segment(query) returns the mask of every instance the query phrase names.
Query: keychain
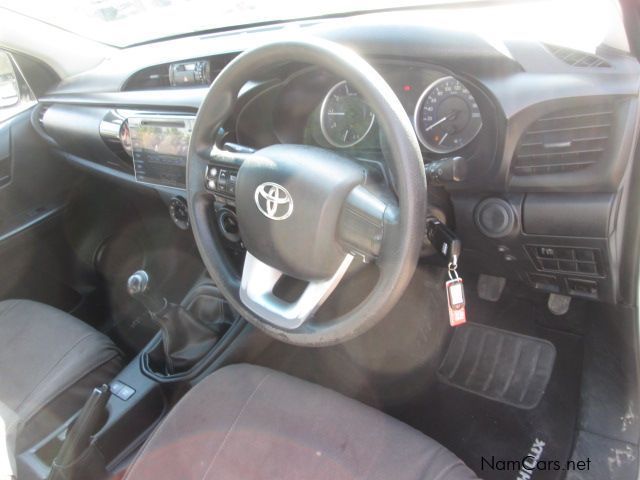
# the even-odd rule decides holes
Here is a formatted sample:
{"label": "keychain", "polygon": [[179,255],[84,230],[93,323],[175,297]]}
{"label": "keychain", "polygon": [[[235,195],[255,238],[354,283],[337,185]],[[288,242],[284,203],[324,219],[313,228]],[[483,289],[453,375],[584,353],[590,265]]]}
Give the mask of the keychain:
{"label": "keychain", "polygon": [[426,236],[437,252],[447,260],[448,264],[448,271],[449,279],[445,284],[447,296],[450,325],[454,327],[466,323],[465,301],[463,281],[457,273],[458,259],[462,249],[461,242],[457,235],[443,223],[434,218],[427,219],[426,232]]}
{"label": "keychain", "polygon": [[457,272],[457,257],[454,256],[448,266],[449,279],[445,285],[447,295],[449,316],[450,326],[455,327],[466,323],[465,297],[464,295],[463,280],[459,276]]}

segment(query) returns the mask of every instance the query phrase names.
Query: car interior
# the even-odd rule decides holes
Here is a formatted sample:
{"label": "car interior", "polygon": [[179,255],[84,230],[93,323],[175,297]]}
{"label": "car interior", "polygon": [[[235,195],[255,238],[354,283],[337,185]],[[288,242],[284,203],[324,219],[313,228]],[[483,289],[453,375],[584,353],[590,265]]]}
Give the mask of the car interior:
{"label": "car interior", "polygon": [[202,0],[87,0],[55,2],[0,0],[0,480],[157,479],[631,480],[639,478],[640,410],[639,369],[640,149],[640,5],[633,0],[329,1],[322,5],[236,0],[222,6]]}

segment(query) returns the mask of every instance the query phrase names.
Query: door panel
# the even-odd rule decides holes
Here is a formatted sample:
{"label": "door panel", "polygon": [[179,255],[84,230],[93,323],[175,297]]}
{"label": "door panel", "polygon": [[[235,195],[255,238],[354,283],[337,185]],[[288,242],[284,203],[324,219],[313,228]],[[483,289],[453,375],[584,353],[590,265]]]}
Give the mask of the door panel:
{"label": "door panel", "polygon": [[30,126],[30,110],[17,115],[0,125],[0,248],[2,248],[2,242],[26,227],[44,218],[54,210],[61,207],[64,203],[69,184],[69,169],[63,162],[51,157],[45,144]]}
{"label": "door panel", "polygon": [[68,293],[65,284],[65,266],[69,260],[64,237],[59,221],[73,183],[73,173],[64,162],[51,156],[47,147],[31,126],[31,109],[19,114],[0,124],[0,299],[10,297],[29,298],[68,308],[69,300],[64,298]]}
{"label": "door panel", "polygon": [[8,184],[11,179],[11,170],[10,147],[10,128],[0,128],[0,188]]}

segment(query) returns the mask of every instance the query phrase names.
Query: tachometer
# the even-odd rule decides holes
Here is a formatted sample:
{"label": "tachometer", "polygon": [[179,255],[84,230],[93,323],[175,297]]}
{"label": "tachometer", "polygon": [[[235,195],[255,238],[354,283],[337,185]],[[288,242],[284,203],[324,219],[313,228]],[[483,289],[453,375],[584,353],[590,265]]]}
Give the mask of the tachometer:
{"label": "tachometer", "polygon": [[466,86],[454,77],[448,76],[439,79],[430,85],[422,94],[416,106],[414,117],[414,126],[419,139],[424,146],[432,152],[446,154],[459,149],[469,144],[478,134],[482,126],[482,120],[477,102]]}
{"label": "tachometer", "polygon": [[371,129],[375,120],[375,115],[359,94],[348,85],[347,81],[342,81],[331,88],[323,100],[320,112],[320,124],[323,135],[328,143],[337,148],[346,148],[354,146],[364,139]]}

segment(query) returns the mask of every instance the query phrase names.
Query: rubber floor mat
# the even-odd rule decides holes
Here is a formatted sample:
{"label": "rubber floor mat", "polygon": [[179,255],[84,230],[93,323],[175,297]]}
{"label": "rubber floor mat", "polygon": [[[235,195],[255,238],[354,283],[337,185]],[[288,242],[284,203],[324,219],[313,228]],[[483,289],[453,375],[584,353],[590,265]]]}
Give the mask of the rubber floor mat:
{"label": "rubber floor mat", "polygon": [[553,344],[546,340],[478,324],[467,324],[456,329],[446,354],[439,368],[438,377],[444,383],[501,403],[524,409],[531,409],[537,406],[544,395],[552,373],[557,351]]}
{"label": "rubber floor mat", "polygon": [[583,348],[583,336],[569,329],[569,325],[580,325],[586,317],[586,310],[591,304],[574,301],[569,313],[559,318],[548,311],[545,297],[530,298],[529,293],[520,296],[517,284],[508,284],[500,302],[487,302],[476,297],[471,278],[467,283],[467,315],[472,325],[485,325],[551,342],[555,348],[556,354],[552,372],[542,399],[534,409],[524,409],[489,399],[443,381],[437,380],[433,388],[422,396],[416,396],[411,403],[397,406],[389,412],[437,441],[457,455],[484,480],[513,480],[520,478],[531,480],[565,480],[568,472],[551,469],[522,472],[511,465],[535,451],[542,461],[554,461],[565,462],[571,458],[580,406],[580,388],[582,376]]}

